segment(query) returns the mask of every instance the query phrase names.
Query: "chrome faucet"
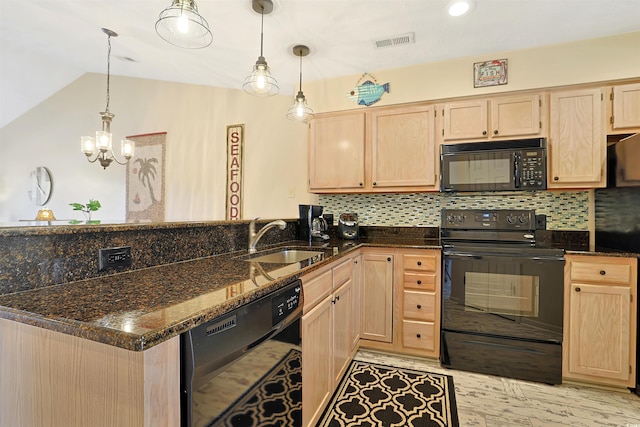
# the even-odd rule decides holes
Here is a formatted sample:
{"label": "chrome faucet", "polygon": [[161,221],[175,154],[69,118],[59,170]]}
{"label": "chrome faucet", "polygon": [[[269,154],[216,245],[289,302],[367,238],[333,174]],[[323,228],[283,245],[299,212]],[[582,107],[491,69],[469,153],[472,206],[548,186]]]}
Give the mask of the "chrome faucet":
{"label": "chrome faucet", "polygon": [[284,230],[286,226],[286,222],[282,220],[276,220],[269,223],[264,226],[260,231],[256,233],[255,228],[255,224],[259,217],[257,217],[250,222],[249,227],[249,253],[252,254],[256,252],[256,246],[258,242],[269,229],[273,228],[278,227],[282,230]]}

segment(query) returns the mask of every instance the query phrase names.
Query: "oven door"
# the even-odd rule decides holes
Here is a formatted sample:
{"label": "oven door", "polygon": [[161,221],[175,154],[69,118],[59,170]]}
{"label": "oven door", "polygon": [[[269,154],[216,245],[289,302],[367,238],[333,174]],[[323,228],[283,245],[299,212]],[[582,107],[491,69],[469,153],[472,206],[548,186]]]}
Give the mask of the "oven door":
{"label": "oven door", "polygon": [[507,250],[482,248],[461,250],[446,249],[443,258],[443,292],[442,329],[447,331],[557,343],[562,343],[564,260],[563,255],[558,256],[557,251],[548,254],[543,250],[513,248]]}

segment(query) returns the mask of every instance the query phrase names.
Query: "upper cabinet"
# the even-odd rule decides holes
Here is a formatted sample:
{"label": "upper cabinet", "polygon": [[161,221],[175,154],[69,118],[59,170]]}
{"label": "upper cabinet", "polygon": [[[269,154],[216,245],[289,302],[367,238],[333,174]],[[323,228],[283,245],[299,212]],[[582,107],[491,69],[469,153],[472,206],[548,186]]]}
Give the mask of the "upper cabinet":
{"label": "upper cabinet", "polygon": [[309,191],[316,193],[389,192],[416,191],[437,191],[437,160],[435,144],[435,106],[417,105],[377,109],[365,112],[349,113],[334,113],[320,116],[311,122],[309,140]]}
{"label": "upper cabinet", "polygon": [[552,92],[550,98],[550,116],[548,150],[548,167],[549,171],[548,184],[548,189],[577,188],[591,188],[604,187],[606,183],[605,163],[606,159],[606,141],[604,121],[603,93],[601,89],[585,89],[580,90]]}
{"label": "upper cabinet", "polygon": [[326,192],[323,190],[335,190],[343,192],[354,192],[364,189],[365,173],[365,113],[360,111],[355,113],[337,113],[324,116],[312,120],[309,131],[308,172],[309,179],[308,186],[310,192]]}
{"label": "upper cabinet", "polygon": [[615,86],[610,89],[610,98],[609,133],[633,133],[640,132],[640,83]]}
{"label": "upper cabinet", "polygon": [[443,105],[443,126],[442,135],[443,141],[452,142],[464,140],[480,140],[526,137],[531,137],[541,135],[543,131],[542,117],[543,97],[539,94],[531,94],[527,95],[507,96],[498,96],[487,99],[464,101],[447,103]]}

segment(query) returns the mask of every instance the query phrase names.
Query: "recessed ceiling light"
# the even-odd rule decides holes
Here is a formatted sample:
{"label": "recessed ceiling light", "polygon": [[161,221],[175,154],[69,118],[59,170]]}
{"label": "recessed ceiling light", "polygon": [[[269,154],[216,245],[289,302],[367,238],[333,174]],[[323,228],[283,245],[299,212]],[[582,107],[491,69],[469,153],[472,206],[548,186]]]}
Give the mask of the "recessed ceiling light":
{"label": "recessed ceiling light", "polygon": [[448,5],[448,11],[449,15],[454,16],[460,16],[465,14],[470,11],[473,5],[473,0],[452,0]]}

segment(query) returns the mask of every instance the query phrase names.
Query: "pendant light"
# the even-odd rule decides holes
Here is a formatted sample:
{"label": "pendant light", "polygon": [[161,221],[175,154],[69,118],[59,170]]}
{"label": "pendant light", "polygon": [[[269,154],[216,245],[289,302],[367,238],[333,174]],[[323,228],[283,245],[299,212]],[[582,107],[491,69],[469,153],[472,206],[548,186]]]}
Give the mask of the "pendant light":
{"label": "pendant light", "polygon": [[261,14],[261,31],[260,54],[251,74],[246,78],[242,86],[244,91],[252,95],[259,96],[272,96],[278,94],[279,90],[277,81],[271,76],[269,67],[263,55],[263,30],[264,14],[268,14],[272,12],[273,8],[272,0],[252,0],[252,6],[253,10]]}
{"label": "pendant light", "polygon": [[300,57],[300,83],[299,90],[295,98],[294,104],[289,109],[286,116],[289,119],[304,122],[314,118],[313,110],[307,105],[307,102],[302,90],[302,57],[307,56],[310,51],[308,47],[303,45],[297,45],[293,47],[293,54]]}
{"label": "pendant light", "polygon": [[194,0],[173,0],[171,5],[161,12],[155,26],[156,31],[160,37],[169,43],[178,47],[192,49],[203,48],[209,46],[212,42],[213,37],[206,20],[198,13],[197,6]]}
{"label": "pendant light", "polygon": [[[107,35],[108,41],[107,66],[107,82],[106,105],[105,111],[100,113],[102,120],[102,130],[95,132],[95,139],[89,136],[81,136],[81,150],[86,156],[88,161],[91,163],[98,161],[105,170],[114,160],[119,164],[125,165],[134,154],[135,145],[134,141],[123,139],[121,142],[121,155],[127,160],[120,162],[113,153],[112,146],[111,121],[116,116],[109,111],[110,93],[110,65],[111,43],[111,37],[117,37],[117,33],[102,27],[102,31]],[[96,154],[96,158],[90,159],[94,154]]]}

